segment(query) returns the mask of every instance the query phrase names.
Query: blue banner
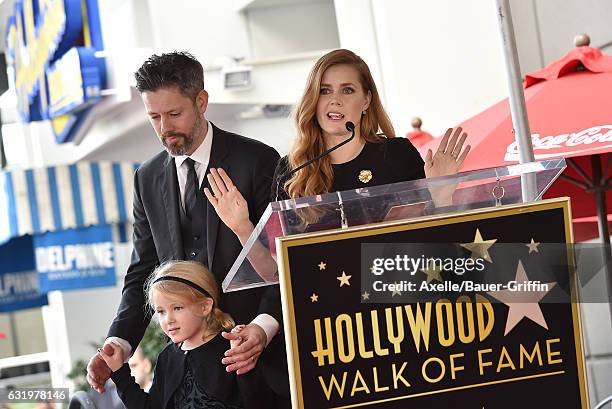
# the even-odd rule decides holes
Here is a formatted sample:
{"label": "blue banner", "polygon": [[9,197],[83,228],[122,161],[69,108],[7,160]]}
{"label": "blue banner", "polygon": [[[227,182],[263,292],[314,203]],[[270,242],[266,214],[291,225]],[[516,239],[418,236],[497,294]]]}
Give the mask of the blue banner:
{"label": "blue banner", "polygon": [[15,238],[4,244],[0,248],[0,313],[42,306],[48,304],[47,298],[46,294],[42,294],[39,288],[39,282],[32,253],[32,236],[24,236],[19,238]]}
{"label": "blue banner", "polygon": [[96,57],[96,52],[104,50],[98,5],[98,0],[15,0],[14,13],[8,18],[5,38],[7,63],[9,67],[9,77],[13,81],[17,96],[19,113],[24,122],[50,120],[58,144],[69,141],[74,137],[92,105],[102,99],[101,92],[106,83],[106,66],[103,58]]}
{"label": "blue banner", "polygon": [[86,228],[51,232],[34,236],[34,242],[35,256],[41,290],[46,292],[54,290],[68,290],[106,286],[114,286],[116,281],[115,272],[115,251],[113,241],[111,225],[99,225]]}

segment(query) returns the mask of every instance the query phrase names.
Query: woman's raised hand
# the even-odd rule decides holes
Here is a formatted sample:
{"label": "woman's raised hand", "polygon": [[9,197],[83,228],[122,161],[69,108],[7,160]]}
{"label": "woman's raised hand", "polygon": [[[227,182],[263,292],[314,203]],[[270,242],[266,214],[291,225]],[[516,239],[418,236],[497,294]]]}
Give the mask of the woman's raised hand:
{"label": "woman's raised hand", "polygon": [[427,178],[434,177],[451,175],[456,174],[461,166],[470,150],[470,144],[463,148],[464,143],[467,137],[467,133],[462,133],[462,127],[457,127],[453,133],[453,128],[448,129],[442,139],[435,154],[429,149],[426,156],[424,170]]}
{"label": "woman's raised hand", "polygon": [[254,228],[249,218],[248,204],[225,171],[220,168],[211,168],[210,172],[207,176],[212,192],[208,188],[204,188],[204,193],[214,208],[221,221],[227,226],[240,238],[246,235],[247,239]]}

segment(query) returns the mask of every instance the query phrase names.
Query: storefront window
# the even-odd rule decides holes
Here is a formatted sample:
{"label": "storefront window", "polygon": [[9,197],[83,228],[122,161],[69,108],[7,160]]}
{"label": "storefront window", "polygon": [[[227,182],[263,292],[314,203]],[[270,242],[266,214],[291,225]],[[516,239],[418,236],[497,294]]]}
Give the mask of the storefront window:
{"label": "storefront window", "polygon": [[34,308],[8,313],[0,313],[0,359],[43,352],[47,352],[47,347],[41,308]]}

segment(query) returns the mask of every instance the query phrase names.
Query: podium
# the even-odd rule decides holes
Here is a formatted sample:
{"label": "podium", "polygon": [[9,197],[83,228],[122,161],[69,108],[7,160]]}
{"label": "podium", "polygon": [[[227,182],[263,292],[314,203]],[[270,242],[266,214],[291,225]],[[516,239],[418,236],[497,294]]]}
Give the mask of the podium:
{"label": "podium", "polygon": [[383,185],[271,203],[222,284],[224,292],[280,284],[293,408],[416,407],[420,408],[469,407],[513,408],[519,406],[588,408],[576,277],[573,260],[570,205],[568,198],[540,201],[542,195],[566,166],[562,159],[462,173],[454,176]]}

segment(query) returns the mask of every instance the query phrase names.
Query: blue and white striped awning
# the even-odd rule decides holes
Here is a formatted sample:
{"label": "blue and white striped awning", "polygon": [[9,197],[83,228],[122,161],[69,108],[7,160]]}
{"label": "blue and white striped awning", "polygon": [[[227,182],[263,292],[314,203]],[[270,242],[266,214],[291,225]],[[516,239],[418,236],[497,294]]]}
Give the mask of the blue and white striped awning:
{"label": "blue and white striped awning", "polygon": [[15,170],[0,172],[0,244],[18,236],[84,227],[101,224],[111,224],[132,223],[133,174],[138,165],[134,163],[104,162],[82,162],[70,165],[23,170]]}

